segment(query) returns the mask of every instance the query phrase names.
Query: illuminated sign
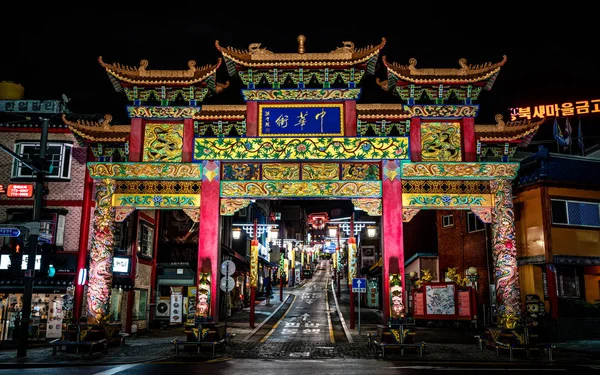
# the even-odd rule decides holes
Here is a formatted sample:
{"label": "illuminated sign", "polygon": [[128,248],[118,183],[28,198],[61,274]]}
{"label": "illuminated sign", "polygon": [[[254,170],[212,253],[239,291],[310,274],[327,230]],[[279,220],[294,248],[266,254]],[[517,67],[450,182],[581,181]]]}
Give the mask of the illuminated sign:
{"label": "illuminated sign", "polygon": [[[28,264],[28,254],[24,254],[22,257],[21,269],[23,270],[27,270]],[[35,260],[35,270],[40,270],[41,266],[41,255],[36,255]]]}
{"label": "illuminated sign", "polygon": [[32,197],[33,193],[33,189],[34,189],[32,184],[9,184],[6,191],[7,197],[16,198],[28,198]]}
{"label": "illuminated sign", "polygon": [[4,186],[5,185],[0,184],[0,194],[5,194],[6,192]]}
{"label": "illuminated sign", "polygon": [[588,101],[567,102],[560,104],[553,104],[524,107],[510,108],[511,122],[520,119],[526,119],[550,117],[566,117],[570,116],[594,113],[600,113],[600,99],[595,99]]}
{"label": "illuminated sign", "polygon": [[129,260],[131,260],[127,257],[114,257],[113,262],[113,272],[128,273],[129,271]]}
{"label": "illuminated sign", "polygon": [[288,136],[302,135],[329,136],[344,136],[343,128],[344,118],[343,104],[339,103],[325,103],[323,104],[259,104],[259,135]]}

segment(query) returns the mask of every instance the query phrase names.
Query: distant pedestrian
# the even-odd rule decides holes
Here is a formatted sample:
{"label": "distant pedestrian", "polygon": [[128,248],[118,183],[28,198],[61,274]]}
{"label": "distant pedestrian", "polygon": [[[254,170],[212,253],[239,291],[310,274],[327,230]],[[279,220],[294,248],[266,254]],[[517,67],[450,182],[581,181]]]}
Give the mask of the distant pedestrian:
{"label": "distant pedestrian", "polygon": [[265,288],[266,298],[266,305],[269,306],[270,306],[270,300],[273,296],[273,292],[270,278],[266,278],[266,284]]}

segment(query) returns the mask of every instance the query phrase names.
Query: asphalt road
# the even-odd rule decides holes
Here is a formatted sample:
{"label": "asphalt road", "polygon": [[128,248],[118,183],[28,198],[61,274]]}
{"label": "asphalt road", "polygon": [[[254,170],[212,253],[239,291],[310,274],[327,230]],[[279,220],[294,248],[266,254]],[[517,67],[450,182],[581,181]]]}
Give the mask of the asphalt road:
{"label": "asphalt road", "polygon": [[589,373],[600,372],[598,369],[579,367],[545,367],[539,363],[528,367],[520,365],[505,365],[497,366],[486,364],[473,364],[463,365],[459,363],[446,365],[431,365],[406,362],[397,362],[357,359],[326,359],[322,360],[302,359],[267,360],[245,359],[225,359],[200,363],[191,363],[171,362],[138,364],[115,366],[101,366],[50,368],[0,370],[0,374],[14,374],[21,373],[31,375],[62,374],[66,373],[76,375],[82,374],[99,375],[129,374],[133,375],[162,374],[185,374],[238,375],[258,374],[265,375],[277,375],[292,374],[296,375],[311,374],[343,375],[390,374],[429,374],[433,371],[445,371],[457,374],[467,371],[469,373],[488,372],[500,374],[505,371],[509,371],[513,374],[533,374],[537,372],[548,373],[564,373],[578,371]]}
{"label": "asphalt road", "polygon": [[312,278],[301,288],[294,292],[295,299],[284,317],[266,339],[266,342],[334,342],[333,329],[331,322],[330,315],[334,310],[331,305],[334,301],[329,301],[327,294],[327,289],[331,287],[328,261],[321,261],[318,272],[315,272]]}

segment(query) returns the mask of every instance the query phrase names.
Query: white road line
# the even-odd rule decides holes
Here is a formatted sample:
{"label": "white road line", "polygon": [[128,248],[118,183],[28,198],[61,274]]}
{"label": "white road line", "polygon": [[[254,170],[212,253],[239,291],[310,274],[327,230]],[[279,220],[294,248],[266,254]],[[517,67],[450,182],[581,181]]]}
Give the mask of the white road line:
{"label": "white road line", "polygon": [[331,320],[330,309],[328,301],[328,282],[327,277],[325,283],[326,308],[326,312],[329,328],[329,334],[331,343],[335,343],[335,339],[333,331],[332,321]]}
{"label": "white road line", "polygon": [[349,343],[353,343],[353,339],[346,325],[342,314],[339,308],[339,307],[335,291],[334,290],[333,280],[331,280],[333,294],[337,312],[343,328]]}
{"label": "white road line", "polygon": [[112,375],[129,369],[139,365],[140,364],[129,364],[127,365],[123,365],[111,368],[111,369],[100,372],[95,373],[92,375]]}
{"label": "white road line", "polygon": [[288,294],[288,295],[284,301],[280,303],[280,305],[270,314],[254,329],[245,337],[244,337],[242,341],[248,341],[258,330],[262,328],[265,323],[282,308],[289,298],[290,298],[291,294]]}

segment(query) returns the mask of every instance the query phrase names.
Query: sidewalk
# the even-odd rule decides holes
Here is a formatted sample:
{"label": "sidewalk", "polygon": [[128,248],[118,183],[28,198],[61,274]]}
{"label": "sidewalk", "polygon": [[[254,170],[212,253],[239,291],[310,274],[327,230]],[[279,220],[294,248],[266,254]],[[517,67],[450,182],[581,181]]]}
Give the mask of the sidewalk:
{"label": "sidewalk", "polygon": [[[109,346],[107,354],[97,353],[93,355],[58,352],[56,356],[52,356],[52,349],[50,345],[28,349],[26,358],[16,358],[16,349],[0,349],[0,367],[22,368],[27,367],[53,367],[91,365],[105,365],[128,364],[166,360],[174,356],[174,348],[169,342],[174,339],[186,339],[182,326],[160,329],[144,330],[131,335],[126,341],[125,346]],[[249,327],[249,307],[237,312],[227,319],[228,333],[236,334],[233,345],[227,349],[227,356],[235,355],[243,347],[247,348],[249,343],[241,341],[254,330]],[[256,301],[255,313],[255,330],[264,321],[282,304],[279,300],[279,287],[274,292],[274,298],[270,300],[270,305],[266,305],[266,300]],[[306,280],[290,288],[284,287],[283,302],[290,295],[289,291],[300,287]],[[200,359],[211,359],[211,352],[202,352]],[[184,356],[197,356],[196,353],[183,353]],[[259,352],[253,343],[253,352]],[[241,350],[241,355],[244,356],[245,350]],[[217,355],[224,355],[219,351]]]}
{"label": "sidewalk", "polygon": [[[425,349],[423,358],[419,358],[417,354],[407,350],[404,357],[399,354],[386,354],[386,359],[395,360],[409,360],[450,362],[459,361],[512,362],[543,363],[550,363],[544,355],[537,358],[536,353],[532,352],[532,359],[526,359],[523,354],[517,353],[512,361],[510,359],[507,351],[496,354],[495,350],[486,349],[480,350],[473,336],[480,333],[478,329],[460,328],[438,328],[416,327],[416,341],[424,341],[427,345]],[[339,309],[342,314],[353,339],[356,344],[366,343],[367,334],[377,333],[377,325],[384,323],[381,314],[377,309],[365,308],[361,305],[361,330],[359,335],[358,328],[358,306],[355,302],[355,328],[350,330],[350,311],[349,288],[342,279],[340,290],[341,295],[337,298]],[[556,343],[556,347],[553,351],[553,361],[559,363],[582,364],[600,364],[600,340],[581,340],[572,342]]]}

